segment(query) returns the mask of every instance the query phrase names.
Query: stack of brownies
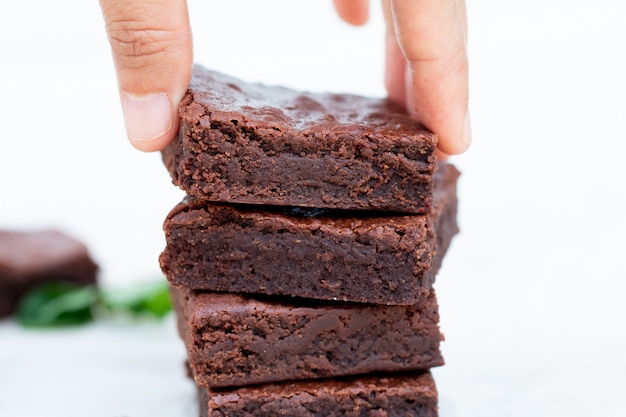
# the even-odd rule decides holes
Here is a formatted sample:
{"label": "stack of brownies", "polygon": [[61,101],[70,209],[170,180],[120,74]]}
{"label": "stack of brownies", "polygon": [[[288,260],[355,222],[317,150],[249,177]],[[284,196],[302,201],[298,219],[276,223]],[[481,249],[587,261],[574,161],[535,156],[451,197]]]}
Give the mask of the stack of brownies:
{"label": "stack of brownies", "polygon": [[437,416],[437,390],[428,369],[442,364],[438,309],[432,285],[452,237],[458,232],[456,217],[456,184],[459,173],[452,165],[435,162],[436,138],[386,100],[335,94],[313,94],[243,82],[196,66],[191,86],[180,107],[181,123],[178,138],[163,151],[163,159],[174,181],[188,196],[170,212],[164,224],[167,244],[159,262],[171,285],[180,334],[187,347],[189,368],[199,388],[202,416]]}

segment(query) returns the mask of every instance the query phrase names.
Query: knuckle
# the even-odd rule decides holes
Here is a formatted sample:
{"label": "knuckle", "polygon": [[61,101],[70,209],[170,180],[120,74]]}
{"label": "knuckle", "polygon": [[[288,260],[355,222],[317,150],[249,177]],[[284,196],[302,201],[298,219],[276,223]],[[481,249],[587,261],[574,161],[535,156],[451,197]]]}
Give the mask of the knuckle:
{"label": "knuckle", "polygon": [[177,36],[176,32],[168,30],[153,28],[141,22],[122,20],[109,22],[108,27],[109,39],[114,56],[118,59],[123,66],[131,68],[144,67],[158,60],[174,48],[177,41]]}
{"label": "knuckle", "polygon": [[441,82],[455,74],[466,73],[468,69],[468,62],[465,47],[457,43],[456,47],[439,50],[433,50],[426,54],[422,54],[418,59],[407,59],[409,67],[415,72],[426,74],[431,82]]}

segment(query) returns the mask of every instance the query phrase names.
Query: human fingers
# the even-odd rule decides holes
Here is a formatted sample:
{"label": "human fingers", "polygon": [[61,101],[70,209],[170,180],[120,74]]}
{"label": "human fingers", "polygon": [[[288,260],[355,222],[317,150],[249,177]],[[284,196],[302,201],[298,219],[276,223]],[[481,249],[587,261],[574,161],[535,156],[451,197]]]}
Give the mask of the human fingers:
{"label": "human fingers", "polygon": [[348,23],[357,26],[365,24],[368,20],[369,16],[369,0],[333,0],[334,5],[337,12],[341,19],[342,19]]}
{"label": "human fingers", "polygon": [[[465,8],[463,0],[426,0],[422,1],[402,0],[389,0],[390,15],[397,40],[397,44],[405,59],[407,71],[404,79],[407,110],[439,137],[438,149],[445,154],[458,154],[466,150],[471,142],[471,130],[468,109],[469,88],[468,83],[468,65],[466,51],[466,33]],[[398,63],[392,63],[387,77],[402,78]]]}
{"label": "human fingers", "polygon": [[192,39],[186,0],[99,0],[112,50],[117,76],[127,135],[132,145],[141,151],[155,151],[164,148],[176,135],[179,123],[178,106],[189,85],[192,69]]}

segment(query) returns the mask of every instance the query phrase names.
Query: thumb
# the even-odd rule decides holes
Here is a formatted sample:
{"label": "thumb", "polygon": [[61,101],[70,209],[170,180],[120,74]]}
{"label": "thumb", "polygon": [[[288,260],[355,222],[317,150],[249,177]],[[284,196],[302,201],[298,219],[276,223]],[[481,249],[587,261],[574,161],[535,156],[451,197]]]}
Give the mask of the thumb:
{"label": "thumb", "polygon": [[99,0],[113,54],[128,138],[133,146],[142,151],[156,151],[165,147],[177,133],[179,121],[178,106],[189,85],[192,69],[192,39],[187,8],[185,0]]}

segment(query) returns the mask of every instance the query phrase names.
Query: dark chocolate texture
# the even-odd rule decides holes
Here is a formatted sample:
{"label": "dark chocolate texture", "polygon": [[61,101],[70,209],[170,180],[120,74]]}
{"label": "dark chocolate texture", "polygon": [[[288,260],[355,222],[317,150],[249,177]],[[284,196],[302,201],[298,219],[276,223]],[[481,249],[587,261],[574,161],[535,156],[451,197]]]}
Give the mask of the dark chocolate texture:
{"label": "dark chocolate texture", "polygon": [[438,413],[438,393],[433,379],[429,372],[420,374],[403,374],[399,375],[322,380],[314,382],[289,382],[241,388],[227,391],[200,390],[200,417],[273,417],[278,416],[301,417],[436,417]]}
{"label": "dark chocolate texture", "polygon": [[31,231],[20,231],[0,230],[0,317],[11,314],[15,310],[23,296],[31,289],[39,285],[54,282],[68,282],[83,285],[95,283],[97,275],[98,268],[91,258],[85,245],[73,238],[59,231],[53,230]]}
{"label": "dark chocolate texture", "polygon": [[418,302],[422,294],[429,290],[452,238],[458,231],[456,219],[456,181],[459,173],[452,165],[442,164],[436,175],[433,211],[427,215],[408,215],[353,212],[341,211],[323,213],[318,216],[297,216],[285,211],[254,207],[213,204],[190,197],[173,209],[164,223],[167,245],[160,259],[162,270],[174,286],[228,292],[256,293],[318,299],[373,303],[410,305]]}
{"label": "dark chocolate texture", "polygon": [[301,206],[324,208],[357,209],[426,213],[432,205],[432,176],[436,169],[435,149],[438,139],[388,100],[341,94],[314,94],[283,88],[246,83],[231,77],[196,66],[189,89],[180,106],[181,123],[178,137],[162,152],[163,160],[175,183],[189,194],[211,201],[237,203]]}
{"label": "dark chocolate texture", "polygon": [[444,364],[439,347],[442,338],[438,325],[439,319],[435,295],[433,291],[418,304],[411,306],[383,306],[379,305],[311,302],[268,298],[263,299],[234,294],[203,292],[173,289],[173,298],[176,308],[179,332],[187,347],[189,364],[198,385],[212,388],[247,385],[288,380],[298,380],[364,374],[374,372],[391,372],[411,370],[425,370]]}

